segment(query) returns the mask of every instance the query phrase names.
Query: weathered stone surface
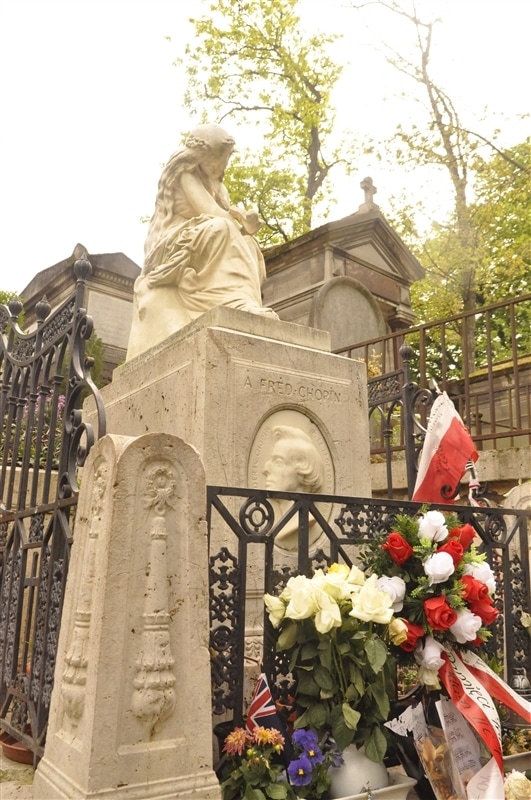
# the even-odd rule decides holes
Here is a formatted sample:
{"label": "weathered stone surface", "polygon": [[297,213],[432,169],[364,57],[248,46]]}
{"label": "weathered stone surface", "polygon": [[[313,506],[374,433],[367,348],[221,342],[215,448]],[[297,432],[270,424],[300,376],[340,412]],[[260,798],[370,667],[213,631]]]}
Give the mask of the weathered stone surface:
{"label": "weathered stone surface", "polygon": [[136,438],[105,436],[93,449],[83,475],[61,631],[45,756],[34,774],[34,800],[105,798],[144,800],[151,798],[220,798],[220,787],[212,767],[207,555],[204,509],[205,481],[200,459],[191,446],[168,434],[151,434]]}
{"label": "weathered stone surface", "polygon": [[186,140],[184,148],[173,154],[164,168],[158,186],[154,213],[151,219],[145,245],[145,258],[142,272],[135,283],[133,318],[126,359],[133,358],[166,338],[210,309],[221,305],[278,318],[271,309],[262,307],[261,287],[266,275],[264,259],[257,241],[252,235],[262,226],[257,214],[231,205],[229,195],[223,183],[223,176],[236,142],[218,124],[203,124],[194,129]]}
{"label": "weathered stone surface", "polygon": [[[368,415],[365,365],[329,352],[329,333],[221,307],[212,310],[159,345],[115,370],[112,384],[103,388],[102,394],[107,414],[107,430],[111,433],[137,436],[150,431],[173,433],[193,445],[202,457],[208,484],[224,486],[264,486],[263,465],[273,444],[269,431],[276,425],[291,425],[302,429],[312,437],[324,460],[325,473],[324,492],[370,496]],[[87,421],[92,421],[89,401]]]}

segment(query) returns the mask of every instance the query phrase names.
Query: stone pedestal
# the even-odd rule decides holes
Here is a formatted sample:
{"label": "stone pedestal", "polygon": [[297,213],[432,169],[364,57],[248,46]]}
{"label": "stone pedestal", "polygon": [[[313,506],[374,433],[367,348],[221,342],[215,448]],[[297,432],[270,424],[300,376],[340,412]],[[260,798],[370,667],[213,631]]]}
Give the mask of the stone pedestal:
{"label": "stone pedestal", "polygon": [[206,530],[204,520],[205,477],[200,459],[191,446],[168,434],[150,434],[134,439],[106,435],[93,449],[84,470],[75,527],[75,535],[61,627],[46,749],[34,777],[34,800],[82,800],[219,799],[220,787],[212,767],[210,660],[208,645],[208,594]]}
{"label": "stone pedestal", "polygon": [[[109,433],[136,436],[149,432],[163,432],[177,435],[196,448],[202,458],[208,485],[265,488],[263,468],[272,447],[271,432],[276,425],[287,425],[302,429],[310,436],[323,460],[325,477],[322,492],[370,497],[369,436],[365,364],[330,353],[330,336],[327,332],[222,307],[213,309],[157,346],[115,370],[112,383],[102,390]],[[93,417],[89,402],[86,412],[89,423]]]}

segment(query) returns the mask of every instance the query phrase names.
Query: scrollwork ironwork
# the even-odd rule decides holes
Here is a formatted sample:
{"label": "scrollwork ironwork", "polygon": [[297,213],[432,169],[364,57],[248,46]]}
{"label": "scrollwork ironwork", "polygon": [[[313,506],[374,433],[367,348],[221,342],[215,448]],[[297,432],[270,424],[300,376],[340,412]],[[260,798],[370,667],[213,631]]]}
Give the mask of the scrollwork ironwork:
{"label": "scrollwork ironwork", "polygon": [[[96,438],[95,432],[83,420],[81,406],[87,394],[92,394],[96,403],[98,438],[105,434],[105,415],[101,396],[91,377],[91,360],[86,357],[85,347],[94,327],[85,307],[85,281],[92,268],[85,252],[74,264],[75,285],[70,296],[54,312],[45,298],[35,306],[37,327],[27,334],[17,325],[22,305],[17,299],[2,307],[0,345],[0,493],[4,504],[0,511],[0,727],[31,746],[37,758],[42,756],[54,675],[56,653],[72,536],[71,523],[78,493],[77,474]],[[13,713],[15,698],[28,708],[31,719],[38,722],[30,737],[22,727],[23,720]],[[17,670],[28,661],[32,681],[17,682]]]}
{"label": "scrollwork ironwork", "polygon": [[[261,508],[264,501],[275,502],[276,494],[270,491],[208,487],[210,532],[218,542],[223,526],[225,546],[210,556],[210,642],[214,715],[232,712],[235,724],[242,723],[244,708],[242,678],[245,668],[246,638],[256,640],[257,619],[263,619],[263,655],[261,667],[268,677],[275,697],[286,703],[291,685],[289,667],[284,654],[275,652],[275,633],[263,609],[262,592],[279,594],[293,575],[323,569],[333,561],[353,562],[360,547],[382,532],[393,532],[398,514],[413,515],[419,511],[419,504],[403,501],[366,499],[293,493],[288,495],[298,516],[299,548],[296,552],[283,550],[273,542],[282,534],[282,523],[277,521],[271,530],[258,526],[245,529],[249,509]],[[453,506],[453,510],[462,521],[473,525],[489,558],[499,586],[493,600],[501,615],[491,629],[493,634],[488,646],[489,654],[499,659],[505,647],[515,654],[515,666],[531,668],[531,648],[528,635],[514,634],[514,613],[529,612],[530,576],[523,568],[522,556],[527,552],[526,536],[530,513],[526,511]],[[316,508],[329,503],[336,510],[330,523],[319,515],[319,525],[322,531],[317,548],[301,552],[303,520],[317,514]],[[245,570],[253,575],[253,591],[249,594],[245,589]],[[257,586],[259,576],[263,576],[263,587]],[[229,509],[237,506],[237,510],[232,514]]]}

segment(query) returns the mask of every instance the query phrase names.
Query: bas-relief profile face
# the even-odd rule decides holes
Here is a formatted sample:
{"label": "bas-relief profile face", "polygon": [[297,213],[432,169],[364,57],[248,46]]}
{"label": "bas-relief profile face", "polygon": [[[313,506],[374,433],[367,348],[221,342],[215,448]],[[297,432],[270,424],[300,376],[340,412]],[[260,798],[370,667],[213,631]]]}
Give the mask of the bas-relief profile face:
{"label": "bas-relief profile face", "polygon": [[270,457],[266,462],[263,469],[263,474],[265,478],[265,488],[275,491],[300,492],[318,492],[322,490],[324,479],[324,469],[321,457],[310,438],[305,432],[300,429],[289,426],[276,426],[272,431],[274,442]]}
{"label": "bas-relief profile face", "polygon": [[300,491],[300,485],[299,476],[295,464],[290,457],[290,447],[288,443],[284,441],[279,441],[274,446],[270,458],[266,463],[264,467],[263,473],[265,477],[265,488],[275,491],[282,491],[295,492]]}
{"label": "bas-relief profile face", "polygon": [[[249,486],[254,486],[272,491],[299,492],[332,494],[334,490],[333,464],[324,438],[319,428],[300,412],[293,409],[282,409],[274,413],[264,422],[253,443],[249,460]],[[298,516],[287,522],[275,537],[275,546],[284,551],[296,554],[298,547]],[[291,506],[290,500],[271,499],[277,522]],[[314,519],[310,517],[309,541],[312,546],[319,540],[322,532]],[[332,509],[320,503],[320,510],[326,518]]]}

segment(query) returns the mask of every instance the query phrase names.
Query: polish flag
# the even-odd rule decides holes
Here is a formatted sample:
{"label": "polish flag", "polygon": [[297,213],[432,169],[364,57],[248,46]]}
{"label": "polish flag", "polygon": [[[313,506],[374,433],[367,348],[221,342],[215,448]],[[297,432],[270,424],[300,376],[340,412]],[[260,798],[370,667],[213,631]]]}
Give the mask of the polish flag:
{"label": "polish flag", "polygon": [[478,455],[471,437],[461,418],[447,394],[443,392],[435,400],[429,417],[425,439],[420,459],[415,487],[412,500],[418,502],[441,503],[453,503],[453,497],[457,491],[459,483],[464,474],[467,462],[477,461]]}

